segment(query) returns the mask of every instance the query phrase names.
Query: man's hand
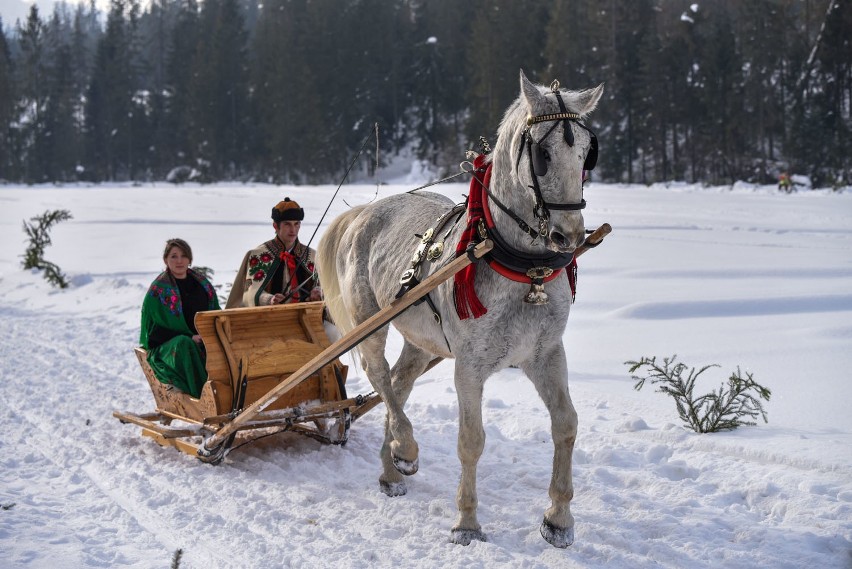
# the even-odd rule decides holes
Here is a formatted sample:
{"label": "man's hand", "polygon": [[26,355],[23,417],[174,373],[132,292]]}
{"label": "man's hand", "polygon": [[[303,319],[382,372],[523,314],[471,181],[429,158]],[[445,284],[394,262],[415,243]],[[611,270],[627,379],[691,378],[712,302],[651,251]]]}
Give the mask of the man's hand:
{"label": "man's hand", "polygon": [[310,295],[309,300],[312,301],[321,301],[323,298],[321,289],[317,287],[317,288],[312,289]]}
{"label": "man's hand", "polygon": [[276,293],[270,300],[270,305],[276,305],[281,303],[284,301],[285,297],[282,293]]}

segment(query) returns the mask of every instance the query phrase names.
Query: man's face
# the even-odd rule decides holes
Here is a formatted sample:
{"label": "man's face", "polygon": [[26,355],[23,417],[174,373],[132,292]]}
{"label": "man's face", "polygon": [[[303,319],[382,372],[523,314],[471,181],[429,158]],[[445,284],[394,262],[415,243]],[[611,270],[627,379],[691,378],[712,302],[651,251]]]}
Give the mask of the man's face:
{"label": "man's face", "polygon": [[285,245],[288,249],[293,246],[298,236],[301,225],[301,221],[284,220],[278,223],[273,223],[276,233],[279,238]]}

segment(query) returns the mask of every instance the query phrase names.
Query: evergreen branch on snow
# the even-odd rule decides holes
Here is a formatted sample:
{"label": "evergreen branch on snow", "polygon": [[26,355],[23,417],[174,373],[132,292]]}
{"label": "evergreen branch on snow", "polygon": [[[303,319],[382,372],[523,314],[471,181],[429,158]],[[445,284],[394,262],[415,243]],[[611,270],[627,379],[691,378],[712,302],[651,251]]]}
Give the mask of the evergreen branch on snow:
{"label": "evergreen branch on snow", "polygon": [[43,270],[45,279],[54,286],[65,288],[69,285],[58,265],[44,259],[44,249],[52,243],[49,232],[56,223],[73,218],[68,210],[55,210],[53,211],[45,211],[41,216],[31,217],[29,223],[24,220],[23,229],[29,239],[29,243],[23,257],[22,265],[24,269],[36,269]]}
{"label": "evergreen branch on snow", "polygon": [[759,416],[767,423],[767,415],[761,400],[770,401],[771,391],[754,381],[753,374],[746,372],[744,377],[739,367],[718,390],[699,396],[694,395],[697,379],[708,369],[721,366],[715,364],[707,365],[697,370],[677,361],[677,355],[670,358],[664,358],[662,365],[658,364],[655,357],[625,362],[630,367],[629,372],[633,374],[638,370],[644,370],[645,376],[632,375],[636,390],[641,390],[647,380],[657,386],[657,391],[671,396],[674,400],[679,416],[689,428],[698,433],[705,433],[732,430],[743,425],[755,425],[755,419]]}

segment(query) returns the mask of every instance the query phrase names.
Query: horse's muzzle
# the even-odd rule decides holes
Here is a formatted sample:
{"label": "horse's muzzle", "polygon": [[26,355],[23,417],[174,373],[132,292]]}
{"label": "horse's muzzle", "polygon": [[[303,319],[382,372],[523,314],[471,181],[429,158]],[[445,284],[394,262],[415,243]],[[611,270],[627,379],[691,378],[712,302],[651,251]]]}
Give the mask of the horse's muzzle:
{"label": "horse's muzzle", "polygon": [[556,253],[570,253],[577,249],[582,244],[585,237],[585,232],[582,226],[578,229],[573,229],[569,231],[554,229],[549,233],[548,248]]}

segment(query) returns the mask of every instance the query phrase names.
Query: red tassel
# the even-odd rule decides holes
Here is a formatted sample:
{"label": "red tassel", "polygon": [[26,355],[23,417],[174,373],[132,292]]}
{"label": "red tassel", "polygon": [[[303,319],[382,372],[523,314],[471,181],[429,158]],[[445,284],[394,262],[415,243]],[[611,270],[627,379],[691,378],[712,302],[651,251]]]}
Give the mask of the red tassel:
{"label": "red tassel", "polygon": [[475,265],[469,265],[456,274],[456,280],[454,284],[454,294],[457,313],[462,320],[469,318],[469,317],[478,318],[487,313],[487,309],[478,298],[474,287]]}
{"label": "red tassel", "polygon": [[[476,236],[478,223],[483,217],[483,198],[484,188],[490,183],[491,164],[489,164],[482,179],[478,177],[486,159],[486,155],[479,155],[474,161],[475,170],[471,181],[467,207],[467,224],[456,249],[456,256],[466,254],[466,249]],[[454,294],[457,313],[462,320],[472,317],[477,318],[487,313],[487,309],[477,297],[474,284],[476,271],[473,264],[455,274],[454,281]]]}
{"label": "red tassel", "polygon": [[572,295],[572,304],[574,303],[576,295],[577,277],[577,263],[576,256],[566,268],[566,275],[568,278],[571,291]]}

